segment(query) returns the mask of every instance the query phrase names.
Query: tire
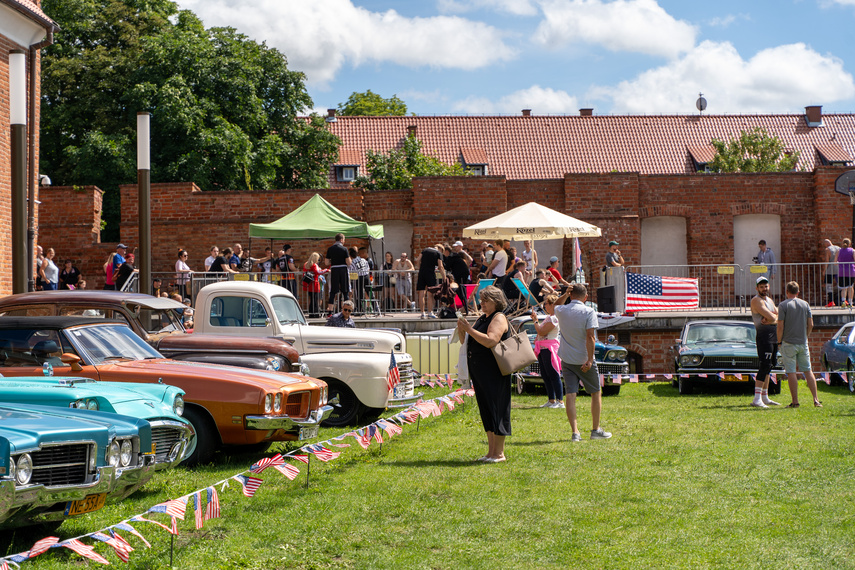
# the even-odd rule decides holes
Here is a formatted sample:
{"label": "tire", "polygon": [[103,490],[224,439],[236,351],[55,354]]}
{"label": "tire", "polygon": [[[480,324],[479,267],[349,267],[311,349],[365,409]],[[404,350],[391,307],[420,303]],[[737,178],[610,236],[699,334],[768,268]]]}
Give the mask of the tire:
{"label": "tire", "polygon": [[693,387],[690,381],[681,377],[682,378],[678,378],[678,388],[679,394],[684,395],[689,395],[693,393]]}
{"label": "tire", "polygon": [[193,453],[181,463],[185,466],[193,466],[210,462],[214,453],[219,446],[219,434],[215,424],[208,414],[204,409],[193,406],[187,406],[184,411],[183,417],[189,421],[193,426],[196,432],[196,447]]}
{"label": "tire", "polygon": [[612,386],[603,386],[602,389],[603,396],[615,396],[619,395],[620,390],[621,386],[619,385],[614,385]]}
{"label": "tire", "polygon": [[322,426],[329,427],[341,427],[349,425],[356,420],[363,406],[351,389],[341,382],[337,380],[325,379],[329,387],[328,401],[333,401],[337,396],[339,401],[337,405],[333,405],[333,411],[330,415],[322,424]]}
{"label": "tire", "polygon": [[385,408],[375,408],[363,407],[361,413],[359,417],[359,422],[363,424],[367,424],[372,423],[378,419],[382,414],[385,410]]}

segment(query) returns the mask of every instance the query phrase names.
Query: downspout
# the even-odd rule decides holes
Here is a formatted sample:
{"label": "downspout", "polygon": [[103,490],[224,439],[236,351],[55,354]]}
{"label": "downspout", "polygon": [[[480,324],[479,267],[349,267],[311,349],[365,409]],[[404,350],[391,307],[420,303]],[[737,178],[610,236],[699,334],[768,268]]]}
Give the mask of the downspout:
{"label": "downspout", "polygon": [[54,26],[48,26],[45,39],[29,47],[29,83],[28,112],[29,116],[28,133],[29,142],[28,147],[28,194],[27,211],[28,215],[27,236],[27,253],[29,262],[27,271],[28,283],[28,291],[34,291],[34,272],[35,206],[35,193],[36,167],[35,163],[36,83],[36,56],[41,49],[54,43]]}

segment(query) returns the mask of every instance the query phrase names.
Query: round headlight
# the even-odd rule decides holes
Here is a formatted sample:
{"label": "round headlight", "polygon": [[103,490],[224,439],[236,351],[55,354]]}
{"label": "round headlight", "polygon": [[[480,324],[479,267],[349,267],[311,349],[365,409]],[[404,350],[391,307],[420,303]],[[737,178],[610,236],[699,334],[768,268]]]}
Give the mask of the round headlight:
{"label": "round headlight", "polygon": [[610,351],[612,350],[608,351],[607,352],[605,356],[605,360],[616,360],[616,351]]}
{"label": "round headlight", "polygon": [[86,401],[82,399],[76,401],[74,407],[80,409],[86,409]]}
{"label": "round headlight", "polygon": [[184,411],[184,401],[182,395],[178,394],[175,398],[173,402],[173,411],[177,416],[182,416]]}
{"label": "round headlight", "polygon": [[615,350],[616,359],[621,361],[626,359],[627,355],[627,351],[625,350],[617,350],[616,352]]}
{"label": "round headlight", "polygon": [[275,396],[274,402],[274,406],[273,408],[274,412],[278,413],[281,411],[282,405],[282,394],[278,392]]}
{"label": "round headlight", "polygon": [[87,401],[87,409],[92,410],[99,410],[99,406],[98,401],[94,399],[91,399]]}
{"label": "round headlight", "polygon": [[273,394],[266,394],[264,402],[264,413],[269,413],[272,411],[273,403]]}
{"label": "round headlight", "polygon": [[113,467],[117,466],[119,462],[120,450],[119,444],[114,440],[109,445],[106,452],[106,457],[105,457],[107,464]]}
{"label": "round headlight", "polygon": [[120,463],[122,467],[126,467],[131,464],[132,454],[132,443],[128,440],[122,440],[120,448]]}
{"label": "round headlight", "polygon": [[33,469],[32,458],[27,452],[18,457],[15,467],[15,479],[18,485],[25,485],[29,483],[31,478]]}

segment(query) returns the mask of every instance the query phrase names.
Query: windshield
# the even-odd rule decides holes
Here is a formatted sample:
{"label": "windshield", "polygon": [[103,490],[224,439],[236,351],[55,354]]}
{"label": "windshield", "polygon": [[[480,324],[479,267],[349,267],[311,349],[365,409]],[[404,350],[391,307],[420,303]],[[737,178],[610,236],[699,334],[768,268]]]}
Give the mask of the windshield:
{"label": "windshield", "polygon": [[278,321],[283,324],[293,323],[306,324],[306,321],[301,309],[294,298],[282,295],[271,297],[271,302]]}
{"label": "windshield", "polygon": [[164,332],[184,331],[185,330],[175,309],[152,309],[140,307],[138,319],[141,327],[149,334],[154,334]]}
{"label": "windshield", "polygon": [[723,342],[756,343],[756,330],[752,325],[720,324],[713,325],[707,324],[702,324],[689,327],[686,338],[686,343],[709,342]]}
{"label": "windshield", "polygon": [[125,325],[103,325],[99,326],[86,326],[67,329],[67,333],[85,361],[90,364],[97,365],[111,359],[123,359],[136,360],[156,358],[164,358],[160,354]]}

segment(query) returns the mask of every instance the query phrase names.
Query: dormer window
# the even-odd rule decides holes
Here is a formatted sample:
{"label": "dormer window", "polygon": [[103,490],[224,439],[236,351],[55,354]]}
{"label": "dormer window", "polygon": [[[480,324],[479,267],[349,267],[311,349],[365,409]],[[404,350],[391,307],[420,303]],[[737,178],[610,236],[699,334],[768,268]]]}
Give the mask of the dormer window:
{"label": "dormer window", "polygon": [[461,163],[465,170],[475,176],[483,176],[487,175],[488,158],[486,153],[483,149],[473,148],[461,148]]}
{"label": "dormer window", "polygon": [[356,178],[358,170],[358,166],[336,166],[336,175],[337,181],[344,182],[352,182]]}
{"label": "dormer window", "polygon": [[465,167],[467,171],[471,174],[475,176],[484,176],[486,173],[486,165],[466,165]]}
{"label": "dormer window", "polygon": [[704,146],[690,146],[686,148],[692,161],[693,172],[697,172],[710,173],[709,163],[713,161],[715,157],[715,148],[711,145]]}
{"label": "dormer window", "polygon": [[339,149],[339,155],[338,160],[334,165],[336,182],[351,183],[359,174],[359,167],[362,162],[362,152],[351,149]]}
{"label": "dormer window", "polygon": [[829,141],[828,143],[814,145],[816,150],[821,164],[825,166],[848,166],[853,160],[847,151],[837,141]]}

